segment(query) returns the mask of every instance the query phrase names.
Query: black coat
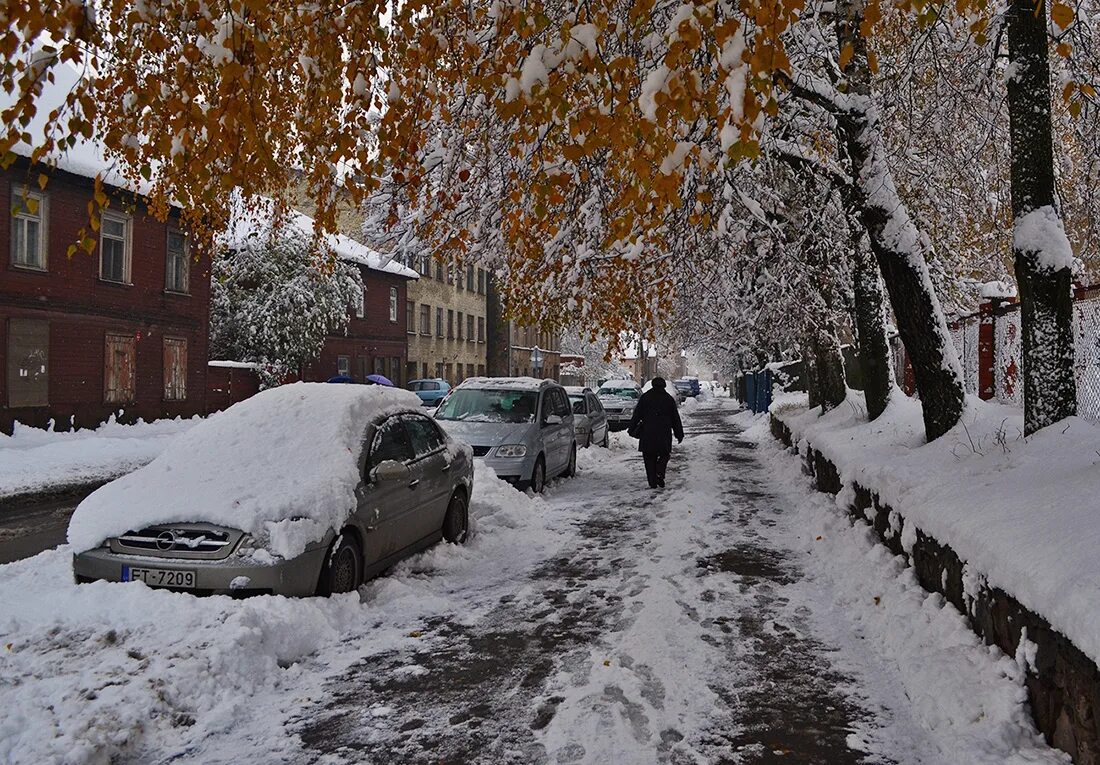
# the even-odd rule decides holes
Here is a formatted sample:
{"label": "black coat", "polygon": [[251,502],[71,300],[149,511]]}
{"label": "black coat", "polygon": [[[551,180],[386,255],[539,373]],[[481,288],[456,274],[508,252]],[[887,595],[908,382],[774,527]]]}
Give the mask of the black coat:
{"label": "black coat", "polygon": [[676,400],[664,389],[652,388],[641,396],[634,410],[629,429],[632,434],[640,433],[639,442],[639,452],[671,452],[673,433],[679,441],[683,439],[683,429]]}

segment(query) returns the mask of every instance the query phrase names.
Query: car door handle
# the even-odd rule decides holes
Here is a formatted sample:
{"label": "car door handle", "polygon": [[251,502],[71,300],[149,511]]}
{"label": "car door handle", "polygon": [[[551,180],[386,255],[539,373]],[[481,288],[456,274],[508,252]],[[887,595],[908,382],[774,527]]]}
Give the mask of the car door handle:
{"label": "car door handle", "polygon": [[420,481],[420,479],[415,479],[408,484],[409,489],[414,489],[419,485]]}

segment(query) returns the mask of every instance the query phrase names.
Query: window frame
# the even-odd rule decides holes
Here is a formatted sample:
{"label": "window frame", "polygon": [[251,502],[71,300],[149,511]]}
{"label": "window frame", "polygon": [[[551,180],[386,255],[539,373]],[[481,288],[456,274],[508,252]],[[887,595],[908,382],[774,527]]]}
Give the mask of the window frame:
{"label": "window frame", "polygon": [[[32,190],[23,184],[12,184],[12,199],[20,204],[20,211],[12,210],[9,228],[9,262],[12,267],[22,270],[40,272],[48,272],[48,230],[49,226],[48,197],[45,192]],[[40,263],[34,264],[16,261],[16,242],[15,229],[17,221],[35,219],[38,224],[38,232],[37,253]],[[37,212],[31,214],[25,203],[25,199],[34,199],[37,203]]]}
{"label": "window frame", "polygon": [[423,336],[431,336],[431,306],[425,302],[420,305],[420,317],[419,333]]}
{"label": "window frame", "polygon": [[[111,284],[132,286],[132,241],[133,237],[132,222],[132,216],[106,211],[101,214],[100,222],[98,279],[103,282]],[[118,240],[113,236],[108,236],[106,224],[107,221],[121,223],[123,227],[122,279],[118,280],[104,275],[104,241],[109,238],[112,242]]]}
{"label": "window frame", "polygon": [[[163,370],[164,374],[163,387],[164,401],[175,402],[187,401],[188,363],[188,345],[187,338],[175,336],[164,336],[162,340],[163,356]],[[171,347],[182,349],[181,377],[173,381],[170,377],[169,364],[169,351]]]}
{"label": "window frame", "polygon": [[[103,396],[104,403],[111,404],[131,404],[137,401],[136,379],[137,351],[136,345],[137,339],[135,334],[131,333],[107,331],[104,335],[104,373]],[[128,377],[129,397],[123,397],[124,392],[112,394],[110,383],[112,369],[111,365],[116,356],[111,353],[113,343],[119,343],[125,341],[131,358]],[[121,387],[116,387],[114,391],[119,391]]]}
{"label": "window frame", "polygon": [[357,319],[365,319],[366,309],[365,289],[358,289],[352,301],[352,316]]}
{"label": "window frame", "polygon": [[[48,320],[30,318],[12,317],[7,320],[6,352],[5,367],[6,391],[5,398],[6,406],[11,409],[31,408],[49,406],[50,382],[50,324]],[[37,356],[40,351],[43,356],[39,374],[35,375],[37,388],[19,383],[20,371],[27,370],[26,377],[30,378],[33,367],[22,367],[20,363]],[[18,346],[25,348],[33,345],[31,355],[20,358],[16,355]],[[44,339],[41,344],[30,342],[37,339]],[[36,381],[41,377],[41,382]]]}
{"label": "window frame", "polygon": [[375,426],[365,463],[365,479],[369,484],[371,470],[379,465],[382,460],[375,462],[375,456],[386,428],[392,425],[403,437],[407,456],[402,460],[398,460],[403,464],[408,465],[414,457],[410,439],[401,415],[393,415],[381,421]]}
{"label": "window frame", "polygon": [[406,299],[406,334],[416,334],[416,301]]}
{"label": "window frame", "polygon": [[[178,295],[190,295],[190,244],[189,237],[178,228],[170,227],[166,231],[165,240],[166,244],[165,253],[165,292]],[[182,241],[182,250],[180,257],[182,268],[182,287],[178,288],[172,286],[169,282],[170,277],[173,272],[171,265],[172,252],[171,247],[171,240],[173,235],[178,235]]]}
{"label": "window frame", "polygon": [[477,319],[477,343],[485,343],[485,336],[486,324],[485,317],[478,316]]}
{"label": "window frame", "polygon": [[[351,376],[351,356],[341,354],[337,356],[337,376]],[[341,369],[342,363],[343,362],[344,369]]]}
{"label": "window frame", "polygon": [[392,323],[396,323],[400,320],[398,315],[399,311],[398,307],[399,301],[399,291],[397,287],[393,287],[391,286],[389,290],[389,321]]}
{"label": "window frame", "polygon": [[476,342],[475,331],[475,316],[472,314],[467,314],[466,321],[466,328],[467,330],[466,339],[468,343]]}
{"label": "window frame", "polygon": [[438,306],[436,309],[436,331],[435,336],[441,339],[444,337],[443,308]]}

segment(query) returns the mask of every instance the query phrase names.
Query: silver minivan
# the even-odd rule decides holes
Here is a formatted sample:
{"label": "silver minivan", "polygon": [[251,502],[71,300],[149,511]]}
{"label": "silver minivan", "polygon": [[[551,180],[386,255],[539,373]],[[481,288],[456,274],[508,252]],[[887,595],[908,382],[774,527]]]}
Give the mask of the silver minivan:
{"label": "silver minivan", "polygon": [[501,478],[524,488],[529,486],[537,493],[542,491],[548,476],[575,475],[577,449],[572,408],[565,389],[554,381],[524,377],[514,378],[492,378],[476,377],[468,379],[450,392],[433,415],[453,439],[472,445],[474,457],[481,457]]}

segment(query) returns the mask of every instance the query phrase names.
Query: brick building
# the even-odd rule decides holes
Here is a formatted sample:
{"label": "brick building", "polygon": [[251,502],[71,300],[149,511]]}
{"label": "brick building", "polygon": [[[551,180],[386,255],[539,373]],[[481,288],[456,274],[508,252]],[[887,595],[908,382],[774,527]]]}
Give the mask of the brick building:
{"label": "brick building", "polygon": [[471,265],[462,269],[448,267],[426,256],[416,258],[414,265],[421,276],[418,281],[410,284],[405,307],[409,349],[405,379],[442,378],[454,386],[468,377],[486,375],[486,271]]}
{"label": "brick building", "polygon": [[368,374],[382,374],[401,388],[410,380],[405,371],[408,357],[406,305],[411,284],[415,284],[418,273],[395,262],[389,261],[350,238],[340,236],[335,249],[339,257],[358,266],[364,282],[364,300],[353,308],[346,335],[329,335],[317,360],[306,367],[302,378],[308,381],[321,381],[337,375],[346,375],[362,383]]}
{"label": "brick building", "polygon": [[92,198],[96,163],[60,163],[77,171],[52,170],[45,190],[36,183],[40,171],[21,159],[1,175],[0,196],[0,231],[6,262],[0,273],[0,364],[3,368],[0,429],[10,433],[15,422],[44,427],[52,418],[60,427],[92,427],[114,414],[124,421],[204,413],[209,307],[209,257],[192,251],[174,213],[166,223],[155,220],[130,192],[107,186],[111,202],[102,218],[94,253],[66,254],[88,222],[88,205]]}

